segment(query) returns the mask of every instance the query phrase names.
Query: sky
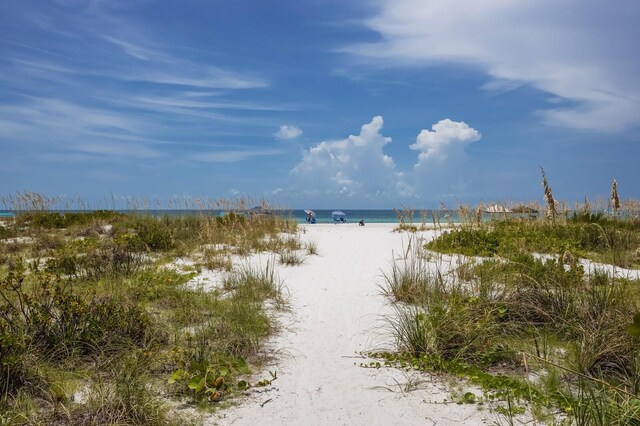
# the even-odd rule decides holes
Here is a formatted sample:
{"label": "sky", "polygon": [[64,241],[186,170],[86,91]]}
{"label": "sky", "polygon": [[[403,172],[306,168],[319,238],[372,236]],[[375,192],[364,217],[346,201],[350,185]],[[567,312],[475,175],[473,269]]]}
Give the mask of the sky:
{"label": "sky", "polygon": [[640,2],[633,0],[366,0],[348,2],[335,0],[187,0],[172,2],[165,0],[0,0],[0,196],[23,191],[96,200],[113,194],[161,199],[196,196],[215,198],[251,197],[294,208],[433,208],[496,201],[542,201],[540,166],[544,167],[555,196],[558,200],[608,199],[613,177],[622,198],[640,198],[640,25]]}

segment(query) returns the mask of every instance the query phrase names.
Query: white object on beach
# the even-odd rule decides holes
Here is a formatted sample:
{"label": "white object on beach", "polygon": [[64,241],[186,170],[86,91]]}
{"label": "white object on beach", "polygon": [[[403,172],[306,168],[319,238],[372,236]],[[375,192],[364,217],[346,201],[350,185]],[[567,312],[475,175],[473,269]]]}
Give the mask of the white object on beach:
{"label": "white object on beach", "polygon": [[511,213],[511,210],[502,205],[497,204],[494,204],[483,210],[487,213]]}

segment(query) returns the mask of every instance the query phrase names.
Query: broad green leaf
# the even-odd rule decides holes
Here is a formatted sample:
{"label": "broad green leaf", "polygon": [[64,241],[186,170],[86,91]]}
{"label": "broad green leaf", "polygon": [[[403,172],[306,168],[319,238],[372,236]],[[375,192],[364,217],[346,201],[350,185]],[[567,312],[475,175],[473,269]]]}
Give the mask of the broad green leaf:
{"label": "broad green leaf", "polygon": [[628,328],[628,334],[635,337],[640,337],[640,323],[637,323],[633,322],[635,323],[629,325]]}
{"label": "broad green leaf", "polygon": [[201,391],[205,384],[205,379],[197,375],[196,374],[189,382],[188,387],[196,392],[200,392]]}
{"label": "broad green leaf", "polygon": [[237,386],[239,390],[246,390],[248,387],[248,383],[244,380],[240,380],[239,382],[238,380]]}
{"label": "broad green leaf", "polygon": [[221,367],[219,371],[220,376],[224,377],[224,376],[228,375],[229,371],[228,368],[224,367]]}
{"label": "broad green leaf", "polygon": [[180,380],[183,376],[185,372],[181,369],[180,369],[176,371],[169,377],[168,382],[170,384],[172,384]]}

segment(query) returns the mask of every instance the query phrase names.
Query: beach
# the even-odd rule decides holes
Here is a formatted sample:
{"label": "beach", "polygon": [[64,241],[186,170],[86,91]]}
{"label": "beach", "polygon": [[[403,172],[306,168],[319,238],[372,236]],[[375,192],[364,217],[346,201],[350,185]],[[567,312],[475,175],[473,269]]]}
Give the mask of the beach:
{"label": "beach", "polygon": [[[394,257],[401,256],[408,242],[408,234],[393,232],[394,224],[368,224],[363,227],[356,224],[318,224],[301,226],[301,240],[317,244],[319,255],[307,256],[302,265],[290,267],[279,266],[277,271],[290,295],[290,311],[278,317],[283,329],[267,344],[271,359],[255,379],[269,378],[269,371],[277,372],[277,379],[268,387],[255,390],[237,406],[222,411],[209,418],[206,424],[323,425],[422,425],[489,424],[496,420],[496,415],[477,405],[457,405],[451,398],[451,387],[440,379],[392,368],[364,368],[360,365],[372,361],[363,357],[362,352],[392,348],[384,317],[392,312],[389,302],[381,293],[382,274],[388,270]],[[428,231],[421,234],[424,238],[432,238],[436,231]]]}
{"label": "beach", "polygon": [[[606,425],[623,416],[637,418],[637,397],[628,390],[637,380],[637,339],[640,335],[638,288],[640,231],[636,221],[582,214],[556,223],[538,220],[507,220],[440,228],[387,223],[298,224],[275,216],[246,217],[232,214],[222,217],[127,215],[118,212],[100,211],[71,213],[41,212],[21,214],[1,227],[0,246],[4,326],[0,337],[34,345],[10,345],[1,353],[11,399],[3,418],[30,418],[34,424],[51,424],[59,408],[29,414],[18,398],[34,371],[52,371],[65,376],[37,374],[51,394],[30,394],[30,402],[47,402],[62,392],[67,424],[89,419],[93,424],[318,425],[466,425],[571,422],[587,410],[592,419],[607,400]],[[606,381],[586,375],[615,370],[615,376],[601,376],[630,387],[613,389]],[[30,327],[43,311],[48,315],[39,328]],[[587,386],[598,394],[582,395],[576,392]]]}

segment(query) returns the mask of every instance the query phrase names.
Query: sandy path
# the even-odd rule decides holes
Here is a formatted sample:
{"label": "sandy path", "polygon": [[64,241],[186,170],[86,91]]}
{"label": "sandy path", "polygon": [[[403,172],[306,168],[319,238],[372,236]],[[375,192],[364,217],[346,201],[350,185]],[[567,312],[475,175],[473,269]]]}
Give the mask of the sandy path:
{"label": "sandy path", "polygon": [[486,410],[480,412],[477,406],[442,402],[451,396],[444,384],[426,381],[416,390],[405,392],[404,385],[410,380],[404,372],[394,369],[364,369],[357,365],[364,360],[355,358],[357,352],[380,346],[380,315],[388,311],[387,301],[378,293],[382,269],[388,270],[392,257],[392,249],[401,254],[404,236],[391,232],[392,225],[370,224],[363,228],[353,224],[342,225],[308,225],[301,239],[316,242],[320,255],[308,257],[303,265],[295,267],[280,267],[278,272],[291,294],[292,312],[282,319],[288,328],[271,341],[272,348],[278,352],[277,360],[257,378],[268,378],[267,370],[277,370],[278,378],[269,389],[249,397],[238,406],[229,409],[208,420],[207,424],[262,425],[436,425],[485,424],[495,422],[495,416]]}

